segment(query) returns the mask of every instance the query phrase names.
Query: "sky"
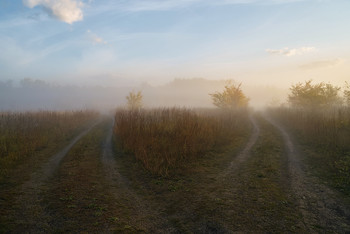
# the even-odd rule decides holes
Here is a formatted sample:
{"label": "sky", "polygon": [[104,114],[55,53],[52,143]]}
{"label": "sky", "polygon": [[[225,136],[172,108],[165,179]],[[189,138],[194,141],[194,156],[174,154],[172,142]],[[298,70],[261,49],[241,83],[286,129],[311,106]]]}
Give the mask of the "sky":
{"label": "sky", "polygon": [[341,85],[350,80],[350,0],[344,0],[112,0],[0,0],[0,80],[20,80],[24,78],[40,79],[49,82],[64,84],[115,86],[135,85],[146,82],[154,85],[163,84],[177,78],[233,79],[243,83],[257,85],[272,85],[287,87],[294,83],[310,79]]}

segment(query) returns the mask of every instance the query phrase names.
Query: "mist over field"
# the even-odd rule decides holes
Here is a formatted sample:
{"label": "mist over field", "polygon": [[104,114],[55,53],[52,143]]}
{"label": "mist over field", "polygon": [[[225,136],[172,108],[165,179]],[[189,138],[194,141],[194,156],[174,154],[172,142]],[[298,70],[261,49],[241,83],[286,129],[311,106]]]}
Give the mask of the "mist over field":
{"label": "mist over field", "polygon": [[[143,103],[144,107],[159,107],[172,106],[193,108],[198,107],[214,107],[212,100],[209,94],[222,90],[227,82],[224,80],[208,80],[200,78],[188,79],[176,79],[163,85],[153,86],[146,83],[140,85],[123,87],[113,86],[81,86],[77,85],[73,86],[52,84],[41,80],[27,79],[22,80],[17,84],[9,81],[5,82],[0,82],[0,110],[5,111],[51,110],[90,109],[95,109],[101,111],[107,111],[119,107],[126,107],[126,96],[132,91],[141,91],[143,95]],[[250,99],[250,107],[259,108],[265,107],[271,104],[281,104],[285,102],[288,90],[271,86],[260,86],[246,85],[242,84],[242,89]]]}

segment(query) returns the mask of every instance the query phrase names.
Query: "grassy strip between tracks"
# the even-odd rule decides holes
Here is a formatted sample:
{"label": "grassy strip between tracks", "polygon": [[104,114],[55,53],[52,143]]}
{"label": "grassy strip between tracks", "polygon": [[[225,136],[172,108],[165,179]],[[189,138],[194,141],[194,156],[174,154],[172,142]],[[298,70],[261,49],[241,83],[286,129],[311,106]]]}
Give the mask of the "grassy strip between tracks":
{"label": "grassy strip between tracks", "polygon": [[48,209],[52,215],[52,222],[51,226],[54,232],[90,232],[95,233],[107,231],[126,232],[137,232],[142,230],[132,225],[131,207],[125,206],[122,199],[117,201],[109,189],[109,185],[105,180],[101,160],[101,147],[108,131],[109,124],[105,122],[93,129],[90,133],[77,143],[65,158],[55,176],[45,192],[44,200],[48,205]]}

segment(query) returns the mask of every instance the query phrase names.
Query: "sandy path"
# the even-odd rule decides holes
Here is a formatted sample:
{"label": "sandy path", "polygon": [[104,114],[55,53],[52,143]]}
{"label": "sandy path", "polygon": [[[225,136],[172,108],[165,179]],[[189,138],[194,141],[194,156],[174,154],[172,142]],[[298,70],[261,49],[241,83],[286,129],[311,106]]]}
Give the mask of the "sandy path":
{"label": "sandy path", "polygon": [[288,133],[281,125],[265,114],[264,118],[280,131],[283,137],[286,147],[287,154],[289,175],[292,189],[295,194],[298,203],[298,207],[303,216],[304,224],[307,230],[311,232],[325,232],[348,233],[350,232],[350,212],[349,207],[347,207],[337,193],[326,186],[320,183],[317,179],[306,174],[306,170],[299,158],[299,154]]}
{"label": "sandy path", "polygon": [[225,177],[230,173],[233,171],[236,171],[240,165],[242,163],[248,159],[250,155],[250,151],[257,141],[259,137],[260,132],[260,128],[257,123],[256,119],[251,115],[249,115],[250,122],[252,123],[253,128],[252,132],[253,131],[245,147],[231,162],[229,167],[225,171],[222,176]]}
{"label": "sandy path", "polygon": [[116,199],[122,199],[125,203],[126,206],[132,210],[133,214],[133,219],[132,221],[134,225],[144,228],[146,232],[157,233],[170,233],[174,232],[174,230],[165,217],[165,216],[158,211],[159,207],[155,204],[149,202],[143,199],[134,192],[130,187],[130,183],[127,178],[124,177],[120,174],[113,150],[112,140],[113,132],[113,125],[112,123],[110,129],[108,132],[103,148],[102,162],[104,166],[106,175],[106,180],[111,186],[110,188]]}
{"label": "sandy path", "polygon": [[21,190],[20,196],[16,200],[17,208],[13,213],[14,220],[16,228],[13,232],[18,233],[25,231],[27,233],[45,233],[51,230],[49,225],[51,218],[49,213],[45,210],[46,204],[43,203],[41,194],[45,189],[45,185],[47,181],[54,173],[54,172],[59,165],[61,161],[73,146],[94,127],[99,123],[96,122],[77,136],[61,151],[50,158],[48,162],[43,165],[40,169],[32,174],[30,180],[26,182],[22,185]]}

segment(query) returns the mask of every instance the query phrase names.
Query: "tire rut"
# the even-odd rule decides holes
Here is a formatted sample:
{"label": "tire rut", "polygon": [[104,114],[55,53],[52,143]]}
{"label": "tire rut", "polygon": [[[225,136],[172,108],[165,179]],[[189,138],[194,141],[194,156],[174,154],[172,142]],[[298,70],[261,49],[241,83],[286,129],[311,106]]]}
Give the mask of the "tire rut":
{"label": "tire rut", "polygon": [[77,136],[64,148],[58,153],[54,155],[38,170],[32,174],[30,179],[21,186],[21,191],[19,196],[16,200],[16,206],[11,216],[14,218],[15,228],[14,233],[26,232],[33,233],[47,233],[51,228],[49,224],[52,218],[46,209],[46,205],[42,199],[42,192],[44,189],[47,182],[52,176],[62,160],[76,143],[100,122],[97,121]]}
{"label": "tire rut", "polygon": [[132,209],[134,214],[133,221],[135,225],[145,227],[149,230],[144,230],[145,232],[160,233],[171,233],[176,230],[170,225],[168,221],[161,212],[157,211],[160,209],[156,205],[147,201],[143,199],[130,188],[130,181],[126,178],[120,174],[117,163],[115,159],[112,142],[113,134],[113,127],[114,123],[111,121],[112,123],[105,140],[103,147],[102,162],[104,166],[106,179],[111,186],[110,188],[115,195],[116,199],[122,198],[128,207]]}
{"label": "tire rut", "polygon": [[300,159],[300,155],[287,131],[279,123],[275,121],[269,116],[266,114],[262,116],[280,132],[284,140],[286,148],[288,162],[288,169],[290,180],[291,188],[297,200],[299,210],[303,216],[304,226],[310,232],[325,232],[348,233],[350,232],[350,212],[349,208],[336,192],[332,190],[328,187],[322,184],[315,178],[308,175],[305,168]]}
{"label": "tire rut", "polygon": [[251,115],[249,115],[249,119],[252,124],[253,128],[253,131],[249,139],[244,148],[231,162],[229,166],[221,176],[221,177],[225,177],[232,172],[237,170],[241,164],[249,158],[251,150],[256,143],[259,137],[260,133],[260,128],[255,118]]}

